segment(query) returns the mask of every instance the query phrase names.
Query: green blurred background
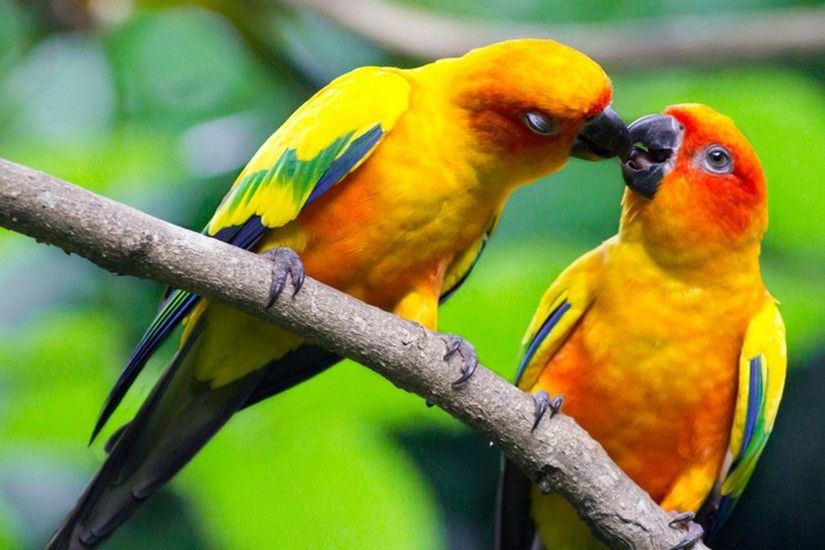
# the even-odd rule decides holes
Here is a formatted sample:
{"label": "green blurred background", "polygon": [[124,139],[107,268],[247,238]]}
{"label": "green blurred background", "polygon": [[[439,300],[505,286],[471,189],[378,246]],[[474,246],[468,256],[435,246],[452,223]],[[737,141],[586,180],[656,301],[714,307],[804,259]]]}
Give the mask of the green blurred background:
{"label": "green blurred background", "polygon": [[[336,75],[363,64],[415,65],[424,61],[393,52],[309,10],[283,7],[273,1],[140,2],[135,0],[0,0],[0,156],[56,175],[180,225],[201,228],[243,163],[293,109]],[[315,548],[470,549],[490,547],[498,455],[482,437],[358,365],[346,363],[285,394],[238,415],[174,481],[147,504],[106,546],[110,548]],[[610,70],[615,82],[615,108],[629,120],[675,102],[702,101],[733,117],[759,152],[769,179],[771,223],[763,254],[765,279],[781,303],[787,324],[791,368],[784,402],[772,441],[719,546],[730,548],[817,548],[825,538],[825,429],[821,412],[825,384],[825,193],[822,188],[825,171],[825,61],[821,54],[741,63],[706,63]],[[0,229],[0,528],[0,548],[41,548],[104,456],[99,444],[87,449],[85,444],[106,393],[159,301],[159,284],[116,276],[22,236]],[[615,164],[571,162],[563,173],[517,192],[508,205],[499,230],[469,282],[442,310],[441,328],[467,336],[476,345],[484,363],[508,378],[514,373],[518,342],[542,292],[563,266],[616,231],[622,183]],[[651,23],[677,14],[714,19],[739,13],[709,0],[622,2],[590,0],[584,2],[403,0],[402,6],[496,23],[511,20],[559,25],[647,17]],[[111,426],[117,426],[135,411],[171,349],[155,360]],[[734,4],[743,13],[812,2],[749,0]]]}

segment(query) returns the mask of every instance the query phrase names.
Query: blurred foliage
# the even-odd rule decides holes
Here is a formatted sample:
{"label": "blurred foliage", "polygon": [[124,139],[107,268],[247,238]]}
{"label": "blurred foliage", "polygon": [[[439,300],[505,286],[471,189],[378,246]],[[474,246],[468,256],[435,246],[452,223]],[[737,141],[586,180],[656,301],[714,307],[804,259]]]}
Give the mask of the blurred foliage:
{"label": "blurred foliage", "polygon": [[498,19],[504,14],[510,19],[532,22],[559,23],[584,23],[598,21],[618,21],[626,19],[656,18],[687,15],[696,16],[712,16],[721,14],[740,13],[757,9],[772,8],[784,6],[815,5],[820,3],[816,0],[740,0],[726,3],[713,0],[693,0],[689,1],[669,0],[579,0],[575,2],[548,2],[540,0],[491,0],[483,3],[472,0],[394,0],[399,3],[419,7],[425,7],[441,13]]}
{"label": "blurred foliage", "polygon": [[[206,221],[235,174],[269,133],[318,86],[359,64],[414,64],[307,12],[286,10],[264,0],[179,2],[104,0],[38,2],[38,10],[12,0],[0,2],[0,156],[47,171],[181,225],[198,228]],[[290,540],[290,548],[483,548],[489,544],[498,455],[480,437],[365,369],[348,362],[285,394],[238,415],[169,487],[160,493],[106,546],[110,548],[259,548]],[[822,505],[801,493],[823,495],[824,467],[809,456],[825,444],[815,388],[825,388],[825,372],[811,358],[823,352],[825,305],[825,195],[818,185],[825,168],[825,110],[822,59],[805,66],[751,65],[721,69],[662,69],[614,75],[616,108],[629,120],[676,102],[701,100],[732,116],[759,152],[769,178],[771,226],[764,248],[765,279],[781,303],[788,327],[792,374],[776,434],[725,539],[730,547],[749,547],[793,533],[814,544],[823,524]],[[87,450],[85,440],[112,381],[155,309],[160,289],[153,283],[114,277],[77,258],[0,229],[0,363],[0,548],[40,548],[103,458],[99,444]],[[484,258],[464,288],[443,308],[441,328],[470,337],[485,363],[509,378],[513,374],[519,339],[543,290],[566,264],[616,231],[622,184],[615,165],[572,162],[563,173],[515,193]],[[804,2],[754,0],[725,6],[708,0],[624,2],[589,0],[585,2],[403,0],[439,11],[499,19],[504,17],[560,23],[683,14],[702,15]],[[133,414],[171,350],[167,349],[153,364],[111,426]],[[51,5],[90,10],[90,15],[67,18]],[[765,530],[770,521],[781,521],[782,529]],[[789,511],[786,502],[807,502]]]}

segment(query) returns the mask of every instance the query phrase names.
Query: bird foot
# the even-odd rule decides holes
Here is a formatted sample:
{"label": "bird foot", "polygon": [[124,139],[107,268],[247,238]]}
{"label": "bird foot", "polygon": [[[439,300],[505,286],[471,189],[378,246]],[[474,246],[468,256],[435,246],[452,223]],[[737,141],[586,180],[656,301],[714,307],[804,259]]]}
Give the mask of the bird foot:
{"label": "bird foot", "polygon": [[530,431],[535,431],[540,421],[544,416],[548,409],[550,410],[550,418],[553,418],[561,409],[563,402],[563,398],[560,394],[551,398],[546,391],[540,391],[531,395],[535,405],[534,422]]}
{"label": "bird foot", "polygon": [[457,354],[461,357],[462,363],[461,371],[462,375],[452,383],[452,389],[457,390],[463,386],[473,375],[478,365],[478,357],[474,347],[466,340],[456,335],[450,334],[441,334],[447,347],[447,351],[443,357],[445,361],[449,361],[450,358]]}
{"label": "bird foot", "polygon": [[292,295],[295,296],[303,285],[305,278],[305,274],[303,265],[299,257],[295,251],[287,247],[277,247],[266,251],[261,255],[273,262],[272,275],[272,280],[269,293],[269,300],[267,304],[267,309],[272,306],[282,293],[285,288],[287,277],[291,277],[293,289]]}
{"label": "bird foot", "polygon": [[692,512],[685,512],[681,513],[675,512],[671,514],[672,518],[669,523],[669,527],[685,529],[687,530],[685,537],[676,545],[671,548],[671,550],[686,550],[691,548],[699,542],[704,534],[704,530],[701,525],[693,521],[696,515]]}

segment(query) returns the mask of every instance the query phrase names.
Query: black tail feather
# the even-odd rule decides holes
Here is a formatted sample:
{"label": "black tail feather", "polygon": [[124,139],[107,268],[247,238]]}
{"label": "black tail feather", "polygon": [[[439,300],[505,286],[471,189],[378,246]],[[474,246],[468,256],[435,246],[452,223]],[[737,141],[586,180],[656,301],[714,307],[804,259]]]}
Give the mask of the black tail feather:
{"label": "black tail feather", "polygon": [[196,381],[190,352],[200,334],[194,333],[180,350],[132,421],[114,435],[107,445],[110,454],[73,509],[46,547],[51,550],[82,550],[99,544],[130,516],[139,505],[189,461],[245,401],[260,380],[263,372],[257,371],[231,384],[212,390],[208,384]]}
{"label": "black tail feather", "polygon": [[306,345],[228,385],[213,389],[206,383],[197,381],[194,371],[195,346],[200,337],[201,327],[197,327],[160,379],[132,421],[123,426],[111,436],[105,447],[110,454],[48,545],[47,550],[82,550],[95,546],[112,534],[116,528],[129,518],[138,506],[181,469],[236,412],[304,381],[339,361],[340,357],[317,346]]}
{"label": "black tail feather", "polygon": [[290,352],[285,356],[270,363],[264,368],[264,376],[260,383],[250,395],[242,408],[247,408],[269,397],[287,390],[315,376],[340,361],[341,357],[316,345],[306,344]]}
{"label": "black tail feather", "polygon": [[531,519],[530,508],[530,494],[532,483],[512,462],[502,456],[502,473],[500,479],[496,516],[495,550],[531,550],[535,548],[542,548],[540,541],[536,547],[537,540],[536,529]]}

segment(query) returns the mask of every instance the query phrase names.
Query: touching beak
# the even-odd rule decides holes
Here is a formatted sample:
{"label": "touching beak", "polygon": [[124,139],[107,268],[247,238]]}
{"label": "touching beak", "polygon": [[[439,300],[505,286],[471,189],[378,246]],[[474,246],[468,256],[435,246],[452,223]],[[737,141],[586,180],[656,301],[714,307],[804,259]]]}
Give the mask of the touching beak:
{"label": "touching beak", "polygon": [[587,121],[578,135],[571,150],[571,156],[591,161],[607,159],[618,156],[623,159],[630,153],[631,145],[628,128],[622,119],[611,107],[607,107],[603,112]]}
{"label": "touching beak", "polygon": [[667,115],[649,115],[639,119],[631,124],[629,128],[630,136],[633,148],[628,159],[624,160],[622,164],[622,171],[625,182],[629,188],[649,199],[653,198],[664,176],[672,169],[675,162],[675,154],[682,140],[683,128],[676,119]]}

